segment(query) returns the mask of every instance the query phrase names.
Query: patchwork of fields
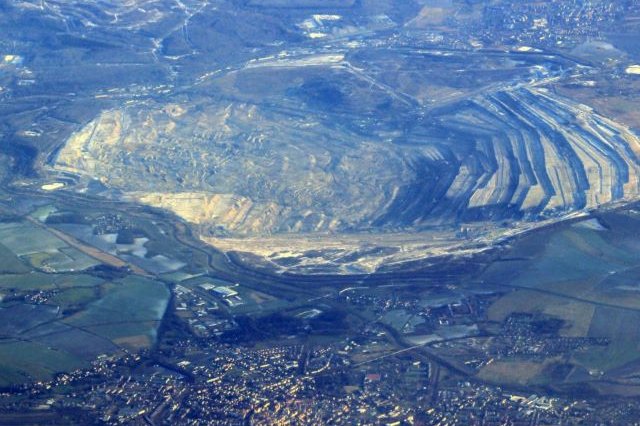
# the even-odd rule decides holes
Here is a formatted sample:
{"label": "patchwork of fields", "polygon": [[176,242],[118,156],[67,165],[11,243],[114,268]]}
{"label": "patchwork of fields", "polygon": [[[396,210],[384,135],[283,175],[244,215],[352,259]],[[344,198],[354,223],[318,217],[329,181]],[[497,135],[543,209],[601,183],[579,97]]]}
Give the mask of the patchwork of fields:
{"label": "patchwork of fields", "polygon": [[125,350],[136,350],[149,347],[155,342],[157,330],[166,310],[170,295],[169,290],[165,284],[151,279],[132,275],[118,279],[101,278],[92,271],[95,266],[101,265],[100,261],[71,246],[44,227],[43,223],[24,220],[0,222],[0,386],[7,386],[33,380],[45,380],[57,373],[85,367],[98,356],[115,354]]}
{"label": "patchwork of fields", "polygon": [[[625,385],[632,385],[634,372],[640,365],[640,329],[636,326],[640,321],[640,246],[634,231],[640,227],[640,217],[635,211],[607,214],[569,226],[548,230],[519,242],[509,254],[511,260],[493,263],[482,277],[486,285],[509,290],[505,295],[492,304],[488,312],[489,320],[501,322],[513,315],[525,313],[541,317],[561,320],[558,338],[581,339],[596,339],[603,343],[586,349],[567,350],[561,362],[568,365],[562,376],[549,375],[549,368],[544,369],[542,363],[559,363],[561,361],[550,357],[539,360],[540,371],[528,378],[520,377],[521,368],[504,368],[510,376],[501,380],[526,383],[552,383],[558,387],[576,382],[592,382],[597,389],[601,379]],[[500,364],[514,360],[497,361],[490,369],[497,369]]]}

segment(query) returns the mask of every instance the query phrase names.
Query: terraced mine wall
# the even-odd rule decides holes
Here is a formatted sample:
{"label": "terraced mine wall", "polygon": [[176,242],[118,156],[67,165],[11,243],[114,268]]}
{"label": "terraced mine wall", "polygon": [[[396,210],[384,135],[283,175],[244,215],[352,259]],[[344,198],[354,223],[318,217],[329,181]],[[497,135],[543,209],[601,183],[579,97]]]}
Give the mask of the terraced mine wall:
{"label": "terraced mine wall", "polygon": [[438,117],[399,141],[354,133],[317,118],[293,117],[284,118],[272,110],[249,104],[196,103],[181,106],[159,105],[151,108],[142,105],[107,111],[72,137],[55,159],[55,168],[95,178],[143,203],[169,209],[193,223],[207,226],[223,235],[269,235],[273,233],[322,232],[347,232],[371,230],[415,230],[467,221],[525,219],[534,220],[602,205],[616,200],[637,198],[640,190],[638,182],[640,141],[628,128],[596,114],[590,108],[570,102],[540,88],[522,88],[480,96],[440,112]]}

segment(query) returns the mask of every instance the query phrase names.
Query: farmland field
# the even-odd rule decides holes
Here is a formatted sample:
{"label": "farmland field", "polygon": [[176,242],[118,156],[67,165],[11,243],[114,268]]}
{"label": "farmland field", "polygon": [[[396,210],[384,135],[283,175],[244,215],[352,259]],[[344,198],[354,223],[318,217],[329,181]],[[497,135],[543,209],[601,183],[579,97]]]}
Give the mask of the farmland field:
{"label": "farmland field", "polygon": [[20,256],[28,254],[51,251],[66,247],[68,245],[50,233],[31,224],[26,222],[10,222],[8,223],[0,223],[0,242],[16,254]]}
{"label": "farmland field", "polygon": [[8,274],[0,275],[0,289],[9,289],[21,291],[44,290],[58,288],[81,287],[92,287],[104,282],[100,279],[86,274],[52,274],[37,272],[31,272],[24,274]]}
{"label": "farmland field", "polygon": [[168,303],[169,291],[162,283],[139,277],[128,277],[120,282],[107,287],[104,297],[88,306],[87,309],[65,320],[65,322],[76,327],[89,330],[98,335],[114,340],[144,336],[149,337],[145,341],[147,346],[153,342],[157,326],[162,318]]}
{"label": "farmland field", "polygon": [[[0,338],[0,387],[27,381],[49,379],[56,373],[85,367],[99,355],[119,353],[124,348],[135,350],[150,347],[154,342],[169,299],[169,291],[163,283],[130,275],[115,281],[80,271],[97,266],[100,262],[66,243],[33,222],[0,222],[0,297]],[[39,209],[34,215],[46,214],[50,209]]]}
{"label": "farmland field", "polygon": [[489,320],[503,321],[511,315],[523,312],[560,319],[563,325],[559,331],[560,336],[604,339],[607,344],[571,353],[571,360],[577,366],[614,377],[617,369],[640,359],[640,329],[637,325],[640,321],[640,253],[636,231],[640,229],[640,219],[628,212],[604,214],[598,217],[597,227],[592,222],[583,227],[583,222],[552,228],[521,239],[509,250],[510,262],[494,262],[483,275],[484,283],[511,290],[488,307]]}
{"label": "farmland field", "polygon": [[50,378],[55,373],[67,371],[73,368],[77,368],[86,364],[68,353],[53,349],[41,344],[32,342],[12,341],[14,342],[0,343],[0,386],[7,386],[11,384],[18,383],[28,380],[41,380]]}
{"label": "farmland field", "polygon": [[29,268],[10,250],[5,246],[0,244],[0,272],[5,273],[22,273],[29,272]]}

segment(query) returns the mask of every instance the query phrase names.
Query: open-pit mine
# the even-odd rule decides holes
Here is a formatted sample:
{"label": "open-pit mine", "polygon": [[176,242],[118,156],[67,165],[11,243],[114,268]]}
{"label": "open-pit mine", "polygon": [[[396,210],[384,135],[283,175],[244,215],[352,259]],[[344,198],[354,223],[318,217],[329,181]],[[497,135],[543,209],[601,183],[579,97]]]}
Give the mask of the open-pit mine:
{"label": "open-pit mine", "polygon": [[[276,269],[305,271],[373,272],[381,265],[482,248],[495,239],[498,225],[511,234],[617,201],[635,199],[639,196],[640,138],[626,126],[596,113],[593,109],[556,94],[546,86],[564,76],[566,64],[559,60],[542,66],[536,56],[515,62],[505,54],[479,64],[477,55],[443,57],[437,52],[410,52],[396,58],[402,65],[392,77],[380,71],[380,63],[394,59],[364,49],[344,55],[281,56],[257,60],[201,82],[197,95],[190,91],[166,103],[145,100],[105,110],[70,137],[50,165],[54,170],[101,182],[109,196],[139,202],[171,211],[195,227],[202,239],[224,250],[254,253]],[[413,71],[416,64],[459,68],[466,60],[471,64],[461,72],[476,80],[476,87],[467,82],[454,92],[454,81],[439,82],[451,94],[434,100],[427,96],[433,83]],[[486,77],[485,73],[506,79],[499,84]]]}

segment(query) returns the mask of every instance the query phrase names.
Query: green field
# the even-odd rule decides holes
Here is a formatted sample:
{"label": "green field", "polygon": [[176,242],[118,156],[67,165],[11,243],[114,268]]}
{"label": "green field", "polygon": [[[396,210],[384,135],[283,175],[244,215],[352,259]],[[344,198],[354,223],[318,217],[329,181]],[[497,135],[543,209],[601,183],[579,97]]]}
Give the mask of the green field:
{"label": "green field", "polygon": [[8,273],[17,274],[29,272],[30,270],[13,252],[4,245],[0,244],[0,273]]}
{"label": "green field", "polygon": [[43,380],[52,378],[53,374],[85,366],[86,364],[77,358],[65,352],[53,349],[41,344],[33,342],[14,341],[12,342],[0,343],[0,386],[5,386],[30,380]]}
{"label": "green field", "polygon": [[[162,283],[135,276],[112,282],[91,275],[74,272],[98,265],[97,261],[74,248],[68,246],[52,234],[27,222],[0,223],[0,293],[12,296],[13,302],[0,303],[0,335],[3,339],[0,345],[0,386],[51,378],[53,374],[85,366],[101,354],[113,354],[124,348],[135,350],[148,347],[155,342],[158,327],[166,309],[170,295],[168,288]],[[20,297],[33,295],[44,291],[45,304],[36,305],[22,302]]]}
{"label": "green field", "polygon": [[27,222],[10,222],[8,223],[0,223],[0,240],[4,246],[8,248],[18,256],[42,252],[55,251],[61,248],[67,247],[67,244],[52,234]]}
{"label": "green field", "polygon": [[147,342],[139,346],[147,346],[154,341],[157,327],[165,312],[170,295],[168,288],[163,284],[146,278],[131,276],[106,287],[104,297],[91,304],[84,310],[64,320],[68,324],[88,330],[96,334],[115,341],[127,341],[127,339]]}
{"label": "green field", "polygon": [[100,262],[74,248],[67,247],[54,251],[40,252],[22,256],[35,268],[50,272],[68,272],[81,271],[90,268],[99,264]]}
{"label": "green field", "polygon": [[[0,303],[0,386],[51,378],[55,373],[83,367],[102,354],[117,354],[124,349],[133,350],[148,348],[154,344],[171,295],[169,289],[163,282],[132,275],[122,278],[104,279],[99,277],[112,275],[99,272],[94,275],[79,272],[100,264],[97,260],[85,254],[48,231],[29,221],[12,219],[0,223],[0,295],[4,301]],[[158,253],[175,259],[185,256],[189,258],[173,240],[145,221],[141,221],[140,226],[151,238],[150,246]],[[259,306],[270,301],[270,296],[247,290],[248,305]],[[48,206],[32,212],[31,217],[41,222],[55,208]],[[198,259],[206,265],[207,257],[198,253]],[[85,218],[85,213],[71,212]]]}
{"label": "green field", "polygon": [[511,290],[491,305],[488,310],[489,320],[502,321],[513,313],[522,312],[542,314],[563,320],[563,326],[559,333],[564,336],[604,338],[610,343],[605,346],[592,346],[588,350],[567,353],[573,363],[589,371],[597,371],[615,375],[615,370],[640,359],[640,245],[636,234],[640,229],[640,220],[622,214],[610,213],[600,219],[607,227],[597,230],[577,225],[564,225],[527,236],[516,242],[508,254],[512,261],[493,263],[482,277],[484,282]]}
{"label": "green field", "polygon": [[70,247],[63,241],[51,233],[29,222],[6,222],[0,224],[0,240],[2,244],[0,248],[0,272],[15,273],[23,273],[29,270],[19,258],[23,259],[26,263],[34,268],[49,272],[59,272],[80,271],[98,265],[100,262],[74,248]]}
{"label": "green field", "polygon": [[88,275],[82,274],[51,274],[39,272],[32,272],[24,274],[6,274],[0,275],[0,289],[11,289],[19,292],[24,291],[45,290],[57,288],[84,287],[93,287],[103,282],[101,279]]}
{"label": "green field", "polygon": [[77,287],[94,287],[104,283],[104,280],[91,275],[83,274],[62,274],[60,275],[56,275],[55,283],[57,287],[61,289]]}
{"label": "green field", "polygon": [[[24,303],[0,304],[0,334],[5,340],[0,345],[0,386],[37,379],[48,379],[54,373],[82,367],[99,355],[117,352],[122,348],[133,350],[150,347],[155,341],[160,321],[163,317],[170,295],[168,288],[162,283],[136,276],[130,276],[116,282],[105,282],[94,277],[79,275],[44,274],[35,272],[31,274],[3,276],[0,281],[8,288],[57,290],[45,305],[33,305]],[[75,314],[65,317],[64,311],[69,308],[76,310]]]}
{"label": "green field", "polygon": [[0,275],[0,289],[10,289],[18,291],[23,291],[44,290],[56,288],[56,281],[58,278],[56,275],[37,272],[31,272],[31,273],[16,275]]}
{"label": "green field", "polygon": [[82,306],[86,305],[94,300],[98,297],[97,293],[94,288],[84,287],[78,288],[69,288],[57,294],[49,300],[49,302],[59,306],[63,309],[76,306]]}

